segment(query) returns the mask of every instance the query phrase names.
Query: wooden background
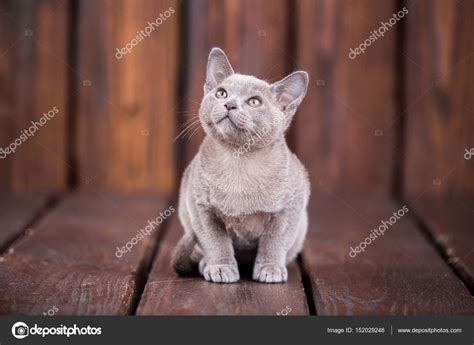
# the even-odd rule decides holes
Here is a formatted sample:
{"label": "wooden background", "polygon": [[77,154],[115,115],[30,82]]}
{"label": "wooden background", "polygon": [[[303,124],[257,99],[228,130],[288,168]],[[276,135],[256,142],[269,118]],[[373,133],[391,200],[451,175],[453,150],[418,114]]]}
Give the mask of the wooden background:
{"label": "wooden background", "polygon": [[[173,141],[181,125],[197,111],[201,99],[206,60],[210,47],[219,46],[226,51],[237,71],[275,81],[296,69],[308,70],[311,78],[308,95],[296,117],[289,138],[290,143],[308,168],[315,188],[322,187],[347,192],[415,194],[426,192],[437,194],[473,193],[474,165],[463,159],[464,150],[471,147],[474,124],[473,75],[474,24],[472,19],[473,1],[439,1],[302,0],[238,0],[80,1],[56,0],[26,1],[1,0],[0,5],[0,146],[5,147],[44,112],[56,105],[61,112],[14,154],[1,161],[0,184],[2,190],[18,192],[88,188],[124,193],[171,193],[176,190],[182,170],[195,153],[202,138],[202,130],[191,138]],[[353,61],[347,57],[350,50],[367,38],[370,32],[404,6],[408,8],[409,14]],[[138,31],[172,5],[177,12],[121,60],[115,58],[115,48],[124,46]]]}

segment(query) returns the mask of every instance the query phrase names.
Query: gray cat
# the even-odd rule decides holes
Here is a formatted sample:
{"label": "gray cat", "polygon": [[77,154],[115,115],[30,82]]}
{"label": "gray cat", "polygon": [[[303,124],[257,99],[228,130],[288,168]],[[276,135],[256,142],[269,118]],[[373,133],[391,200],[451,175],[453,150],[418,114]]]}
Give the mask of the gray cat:
{"label": "gray cat", "polygon": [[181,183],[179,205],[179,217],[184,229],[184,235],[178,243],[173,256],[173,267],[178,274],[188,274],[197,269],[206,280],[219,283],[232,283],[240,280],[236,256],[240,252],[253,250],[256,254],[253,270],[253,279],[261,282],[272,283],[285,282],[288,277],[286,265],[295,258],[302,249],[308,225],[307,206],[310,193],[310,186],[306,170],[300,161],[289,149],[285,141],[284,134],[304,97],[308,86],[308,74],[300,70],[271,85],[255,77],[234,73],[225,53],[220,48],[215,48],[210,52],[207,69],[207,77],[204,87],[204,96],[199,112],[199,119],[206,135],[199,151],[185,171]]}

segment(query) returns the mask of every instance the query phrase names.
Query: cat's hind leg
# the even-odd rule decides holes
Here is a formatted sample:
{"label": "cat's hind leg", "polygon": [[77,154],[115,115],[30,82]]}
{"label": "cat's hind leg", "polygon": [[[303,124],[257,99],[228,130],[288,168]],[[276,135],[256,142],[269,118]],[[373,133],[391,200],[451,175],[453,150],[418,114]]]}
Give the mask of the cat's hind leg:
{"label": "cat's hind leg", "polygon": [[186,233],[179,241],[174,251],[172,259],[172,264],[174,269],[177,274],[182,275],[188,275],[196,272],[197,266],[197,262],[193,260],[192,256],[196,243],[196,239],[193,233]]}
{"label": "cat's hind leg", "polygon": [[197,245],[197,240],[193,230],[192,230],[189,212],[186,204],[184,198],[180,199],[179,211],[179,218],[184,230],[184,235],[179,241],[173,253],[172,260],[172,264],[176,273],[180,275],[188,275],[197,272],[198,264],[200,260],[200,256],[196,253]]}

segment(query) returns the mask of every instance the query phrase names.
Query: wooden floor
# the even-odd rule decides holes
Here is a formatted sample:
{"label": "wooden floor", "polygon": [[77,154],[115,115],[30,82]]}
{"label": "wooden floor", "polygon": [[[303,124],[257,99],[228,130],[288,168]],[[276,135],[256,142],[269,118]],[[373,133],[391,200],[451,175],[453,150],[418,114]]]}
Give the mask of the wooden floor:
{"label": "wooden floor", "polygon": [[239,283],[227,285],[209,283],[198,277],[184,278],[176,276],[170,267],[171,252],[182,232],[176,212],[119,259],[115,254],[117,249],[129,241],[154,218],[170,206],[176,207],[176,199],[163,197],[118,197],[96,194],[0,196],[0,314],[42,314],[52,310],[56,314],[119,315],[129,314],[150,315],[246,315],[251,314],[280,315],[409,315],[432,314],[474,314],[474,223],[473,200],[459,197],[441,204],[424,199],[409,205],[409,212],[353,259],[348,251],[362,241],[381,221],[386,220],[403,205],[385,196],[371,195],[338,195],[327,193],[314,193],[310,206],[310,227],[304,251],[299,261],[290,265],[287,284],[261,284],[249,280],[250,267],[241,267],[243,278]]}

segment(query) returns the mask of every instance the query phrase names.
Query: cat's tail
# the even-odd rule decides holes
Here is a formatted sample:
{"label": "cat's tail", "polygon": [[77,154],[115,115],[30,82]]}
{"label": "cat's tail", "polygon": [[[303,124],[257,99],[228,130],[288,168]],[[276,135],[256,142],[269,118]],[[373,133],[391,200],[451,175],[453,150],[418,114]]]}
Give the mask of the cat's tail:
{"label": "cat's tail", "polygon": [[172,264],[174,269],[177,274],[182,275],[188,275],[197,272],[197,268],[198,264],[192,257],[193,252],[197,241],[195,235],[187,233],[179,241],[174,251],[172,259]]}

